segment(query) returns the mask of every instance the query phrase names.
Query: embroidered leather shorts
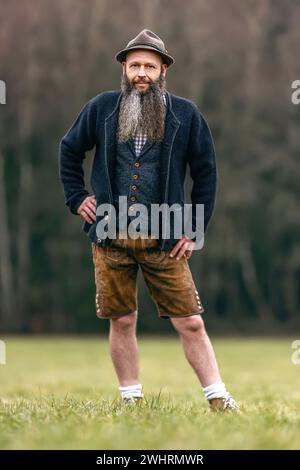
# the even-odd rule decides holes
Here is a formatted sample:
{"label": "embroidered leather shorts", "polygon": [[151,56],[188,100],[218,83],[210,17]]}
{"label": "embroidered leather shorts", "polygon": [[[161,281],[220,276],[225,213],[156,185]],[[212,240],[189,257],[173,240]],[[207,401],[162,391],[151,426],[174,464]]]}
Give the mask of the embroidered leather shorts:
{"label": "embroidered leather shorts", "polygon": [[140,267],[151,296],[157,308],[159,317],[163,318],[176,317],[185,317],[203,313],[204,309],[194,282],[185,253],[179,260],[169,257],[169,251],[162,251],[157,246],[157,240],[148,238],[127,239],[115,238],[109,247],[101,247],[92,242],[92,250],[95,273],[96,295],[96,314],[99,318],[108,319],[121,317],[137,311],[137,274]]}

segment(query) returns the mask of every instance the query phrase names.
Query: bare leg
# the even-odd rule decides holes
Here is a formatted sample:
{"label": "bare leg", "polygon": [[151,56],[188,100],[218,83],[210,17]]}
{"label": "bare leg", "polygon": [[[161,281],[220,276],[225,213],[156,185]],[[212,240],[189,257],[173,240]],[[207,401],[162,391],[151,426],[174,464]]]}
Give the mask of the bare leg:
{"label": "bare leg", "polygon": [[112,361],[119,381],[120,386],[126,386],[138,384],[139,381],[138,349],[136,335],[137,311],[133,313],[117,319],[110,319],[110,326],[109,341]]}
{"label": "bare leg", "polygon": [[220,375],[214,351],[209,338],[206,332],[203,320],[200,315],[193,315],[193,316],[178,318],[171,318],[171,322],[180,335],[186,358],[194,370],[202,386],[205,387],[214,383],[222,381]]}

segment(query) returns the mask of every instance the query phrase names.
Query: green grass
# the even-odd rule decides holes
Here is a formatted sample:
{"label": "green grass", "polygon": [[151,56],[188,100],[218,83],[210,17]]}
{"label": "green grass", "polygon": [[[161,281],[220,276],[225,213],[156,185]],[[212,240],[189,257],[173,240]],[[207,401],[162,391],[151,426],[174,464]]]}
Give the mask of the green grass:
{"label": "green grass", "polygon": [[239,339],[213,340],[224,380],[228,388],[242,406],[243,414],[239,416],[214,414],[209,412],[196,377],[187,362],[177,339],[139,338],[141,374],[146,399],[144,404],[134,408],[124,406],[119,399],[115,374],[110,359],[107,338],[47,338],[34,339],[2,338],[6,341],[7,365],[0,365],[0,449],[210,449],[300,449],[300,365],[293,365],[291,361],[291,343],[293,339],[277,340],[260,339],[254,340]]}

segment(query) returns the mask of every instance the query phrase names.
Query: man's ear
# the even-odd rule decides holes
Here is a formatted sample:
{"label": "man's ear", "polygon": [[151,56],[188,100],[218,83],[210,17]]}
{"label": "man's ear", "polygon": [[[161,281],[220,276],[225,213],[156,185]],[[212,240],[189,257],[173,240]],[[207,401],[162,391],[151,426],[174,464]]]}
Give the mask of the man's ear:
{"label": "man's ear", "polygon": [[126,61],[123,61],[122,64],[122,70],[124,74],[126,70]]}
{"label": "man's ear", "polygon": [[166,76],[167,66],[168,65],[163,63],[161,67],[162,67],[162,72],[164,76]]}

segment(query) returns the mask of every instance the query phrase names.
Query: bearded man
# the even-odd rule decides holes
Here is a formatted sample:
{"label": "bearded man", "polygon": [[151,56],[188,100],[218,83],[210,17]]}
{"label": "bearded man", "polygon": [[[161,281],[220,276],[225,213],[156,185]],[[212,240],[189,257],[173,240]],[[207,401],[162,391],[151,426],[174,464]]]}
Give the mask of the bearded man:
{"label": "bearded man", "polygon": [[[202,316],[204,310],[188,262],[197,240],[183,231],[176,239],[175,219],[161,220],[158,226],[152,227],[149,209],[160,204],[177,205],[178,213],[182,213],[184,202],[184,182],[187,166],[189,166],[193,184],[191,195],[192,207],[192,226],[196,229],[197,217],[194,210],[198,204],[204,206],[203,232],[205,232],[214,208],[217,180],[214,144],[208,124],[193,102],[166,90],[166,71],[175,61],[166,49],[163,41],[152,31],[144,29],[115,56],[122,66],[121,90],[103,92],[90,100],[84,107],[60,144],[60,178],[63,184],[66,204],[74,214],[79,214],[84,220],[83,228],[91,243],[95,273],[97,317],[110,320],[109,341],[112,361],[117,375],[121,396],[125,402],[135,403],[143,398],[143,391],[139,379],[139,366],[136,330],[138,313],[136,279],[140,268],[161,318],[169,319],[180,336],[185,355],[197,376],[212,410],[238,411],[239,407],[227,390],[221,378],[213,348],[205,328]],[[86,151],[95,148],[91,180],[91,184],[94,194],[90,195],[84,185],[83,161]],[[127,230],[134,221],[137,206],[146,208],[139,220],[139,228],[131,238]],[[116,213],[119,221],[112,233],[100,230],[113,219]],[[120,206],[120,196],[126,199],[126,212]],[[168,237],[162,228],[169,224]]]}

